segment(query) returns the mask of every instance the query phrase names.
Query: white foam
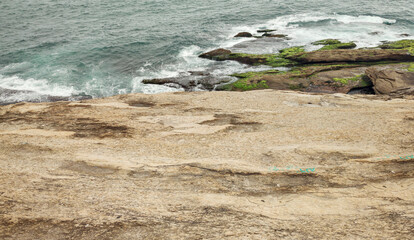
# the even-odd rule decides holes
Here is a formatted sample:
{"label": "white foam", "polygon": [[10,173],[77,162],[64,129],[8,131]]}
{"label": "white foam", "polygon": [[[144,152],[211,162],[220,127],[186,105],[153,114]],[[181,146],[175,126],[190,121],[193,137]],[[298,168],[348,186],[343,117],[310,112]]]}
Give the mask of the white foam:
{"label": "white foam", "polygon": [[34,66],[31,63],[27,62],[22,62],[20,63],[13,63],[9,64],[1,69],[0,70],[0,74],[12,74],[24,71]]}
{"label": "white foam", "polygon": [[[354,16],[335,14],[310,13],[298,14],[281,16],[266,22],[267,23],[248,26],[237,26],[230,30],[227,36],[228,41],[219,46],[224,47],[230,45],[236,42],[250,41],[250,38],[240,39],[234,40],[233,36],[239,32],[246,31],[254,34],[259,29],[277,29],[277,33],[286,34],[293,39],[286,41],[290,46],[303,45],[309,45],[311,42],[328,38],[334,38],[343,41],[355,41],[358,47],[370,47],[377,46],[383,40],[393,41],[402,39],[400,33],[407,33],[407,29],[401,29],[390,24],[396,23],[396,19],[389,19],[376,16],[368,16],[364,15],[358,16]],[[299,24],[316,22],[330,19],[333,23],[321,25],[303,26]],[[373,32],[378,32],[381,34],[373,35],[369,35]],[[309,46],[309,50],[315,50],[316,47]],[[274,51],[271,47],[268,51],[269,54]]]}
{"label": "white foam", "polygon": [[175,88],[162,85],[150,84],[146,84],[142,83],[143,77],[136,77],[138,78],[134,78],[132,82],[132,92],[134,93],[138,93],[153,94],[165,92],[175,92],[184,91],[184,89],[182,88]]}
{"label": "white foam", "polygon": [[47,80],[43,79],[40,80],[32,78],[27,79],[23,79],[17,76],[12,76],[8,77],[6,76],[0,75],[0,87],[6,89],[24,91],[32,91],[38,94],[48,95],[55,96],[71,96],[74,92],[73,87],[69,87],[56,84],[49,83]]}

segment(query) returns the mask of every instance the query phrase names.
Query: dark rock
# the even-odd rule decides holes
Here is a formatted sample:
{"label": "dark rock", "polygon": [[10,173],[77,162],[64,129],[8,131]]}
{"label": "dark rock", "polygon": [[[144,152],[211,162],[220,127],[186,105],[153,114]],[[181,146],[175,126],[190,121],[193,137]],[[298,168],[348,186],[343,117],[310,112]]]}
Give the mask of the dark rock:
{"label": "dark rock", "polygon": [[384,33],[377,31],[373,32],[371,32],[367,34],[375,36],[373,35],[379,35]]}
{"label": "dark rock", "polygon": [[209,76],[210,74],[210,73],[203,71],[189,71],[187,72],[194,76]]}
{"label": "dark rock", "polygon": [[298,62],[305,63],[321,63],[344,62],[363,62],[386,61],[410,61],[414,60],[414,56],[410,55],[408,50],[394,50],[372,49],[367,50],[363,49],[352,50],[339,49],[335,50],[317,51],[300,53],[290,56],[285,57]]}
{"label": "dark rock", "polygon": [[183,88],[187,91],[193,91],[196,87],[207,90],[214,90],[215,86],[233,80],[233,78],[227,77],[223,77],[207,75],[205,76],[183,76],[171,78],[146,79],[142,81],[145,84],[156,84],[161,85],[172,86],[178,88]]}
{"label": "dark rock", "polygon": [[218,49],[199,55],[200,58],[204,58],[214,60],[221,61],[226,60],[231,53],[231,51],[229,50],[224,49],[220,48],[221,49]]}
{"label": "dark rock", "polygon": [[348,94],[352,95],[359,94],[370,95],[374,95],[375,93],[375,92],[372,86],[370,86],[368,87],[354,88],[349,91]]}
{"label": "dark rock", "polygon": [[258,33],[267,33],[277,31],[276,29],[264,29],[260,30],[257,30]]}
{"label": "dark rock", "polygon": [[366,70],[366,75],[372,80],[376,94],[380,94],[393,95],[395,96],[400,95],[414,95],[414,72],[409,72],[408,69],[409,66],[404,64],[400,64],[398,65],[391,65],[371,67]]}
{"label": "dark rock", "polygon": [[247,32],[241,32],[236,35],[233,37],[253,37],[253,35],[251,33]]}
{"label": "dark rock", "polygon": [[266,35],[266,37],[282,38],[285,38],[289,35],[282,34],[263,34],[264,37]]}
{"label": "dark rock", "polygon": [[412,35],[408,34],[404,33],[405,34],[401,34],[398,36],[403,37],[408,37]]}

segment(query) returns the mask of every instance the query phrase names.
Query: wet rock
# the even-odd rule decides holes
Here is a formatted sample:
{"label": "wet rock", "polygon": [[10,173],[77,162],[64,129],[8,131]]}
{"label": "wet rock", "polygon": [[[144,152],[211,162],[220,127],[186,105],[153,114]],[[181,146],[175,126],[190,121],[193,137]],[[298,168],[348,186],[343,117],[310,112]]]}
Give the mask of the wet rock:
{"label": "wet rock", "polygon": [[410,55],[408,50],[396,50],[374,49],[365,50],[365,49],[348,50],[344,49],[336,49],[338,50],[317,51],[301,53],[285,57],[302,63],[321,63],[344,62],[364,62],[387,61],[407,61],[414,60],[414,56]]}
{"label": "wet rock", "polygon": [[203,71],[189,71],[187,72],[194,76],[206,76],[210,75],[210,73]]}
{"label": "wet rock", "polygon": [[258,33],[268,33],[273,32],[278,30],[274,29],[260,29],[262,30],[257,30]]}
{"label": "wet rock", "polygon": [[412,35],[408,34],[404,33],[405,34],[401,34],[398,36],[403,37],[408,37]]}
{"label": "wet rock", "polygon": [[[281,34],[267,34],[266,37],[282,38],[287,38],[288,36],[289,35]],[[262,35],[265,36],[265,35],[266,34]]]}
{"label": "wet rock", "polygon": [[222,60],[226,60],[226,56],[227,58],[231,52],[232,51],[228,50],[220,48],[221,49],[218,49],[199,55],[200,58],[204,58],[214,60],[218,60],[218,61]]}
{"label": "wet rock", "polygon": [[295,65],[297,63],[290,60],[283,58],[281,54],[254,54],[236,53],[232,53],[231,51],[223,49],[218,49],[213,51],[200,55],[200,57],[220,61],[229,60],[236,61],[240,63],[251,65],[267,65],[275,67],[286,67]]}
{"label": "wet rock", "polygon": [[236,35],[233,37],[253,37],[253,35],[251,33],[247,32],[241,32]]}
{"label": "wet rock", "polygon": [[199,76],[189,75],[191,76],[184,76],[169,78],[146,79],[142,82],[145,84],[153,84],[171,86],[169,87],[183,88],[187,91],[193,91],[197,88],[207,90],[211,90],[215,89],[216,85],[217,85],[231,81],[233,78],[225,76],[200,75]]}
{"label": "wet rock", "polygon": [[366,74],[372,81],[374,85],[374,91],[378,94],[395,95],[393,96],[414,95],[414,72],[409,72],[407,68],[410,66],[402,64],[400,65],[391,65],[371,67],[366,70]]}
{"label": "wet rock", "polygon": [[368,34],[373,36],[383,34],[383,32],[375,31],[376,32],[372,32],[368,33]]}

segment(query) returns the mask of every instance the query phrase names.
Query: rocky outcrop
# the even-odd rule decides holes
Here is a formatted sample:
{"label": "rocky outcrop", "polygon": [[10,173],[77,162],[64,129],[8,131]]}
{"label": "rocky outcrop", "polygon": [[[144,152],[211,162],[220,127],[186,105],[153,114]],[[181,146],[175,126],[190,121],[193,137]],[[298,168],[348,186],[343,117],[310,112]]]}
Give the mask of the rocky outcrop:
{"label": "rocky outcrop", "polygon": [[376,94],[384,94],[396,96],[413,95],[414,93],[414,72],[410,72],[407,70],[408,66],[403,64],[401,65],[392,65],[371,67],[366,70],[366,75],[372,80]]}
{"label": "rocky outcrop", "polygon": [[177,77],[165,78],[148,79],[144,79],[142,82],[146,84],[152,84],[165,85],[171,87],[182,88],[186,91],[202,90],[210,90],[208,91],[214,90],[216,86],[225,83],[232,81],[233,79],[232,77],[222,76],[213,76],[206,72],[191,72],[190,75],[185,75]]}
{"label": "rocky outcrop", "polygon": [[305,52],[285,57],[298,62],[305,63],[321,63],[344,62],[367,62],[390,61],[414,61],[414,56],[410,54],[408,50],[399,50],[377,49],[361,49],[351,50],[340,49],[336,50],[318,51],[309,52]]}
{"label": "rocky outcrop", "polygon": [[231,53],[231,51],[229,50],[224,49],[220,48],[220,49],[213,50],[209,52],[199,55],[200,58],[204,58],[214,60],[220,61],[221,60],[226,60],[226,59]]}
{"label": "rocky outcrop", "polygon": [[253,37],[253,35],[251,33],[247,32],[241,32],[236,35],[233,37]]}
{"label": "rocky outcrop", "polygon": [[0,107],[0,239],[8,240],[57,239],[73,240],[202,239],[314,239],[321,240],[344,239],[413,239],[414,185],[414,100],[387,101],[383,96],[363,96],[312,94],[282,91],[263,90],[240,93],[232,92],[205,92],[122,95],[79,102],[25,103]]}
{"label": "rocky outcrop", "polygon": [[261,72],[251,72],[236,74],[232,75],[240,79],[240,80],[222,87],[223,90],[228,90],[243,91],[255,89],[267,88],[279,90],[295,90],[309,92],[334,93],[347,93],[356,88],[363,88],[372,86],[372,83],[364,74],[367,67],[355,65],[328,65],[324,66],[319,66],[297,67],[290,71],[284,72],[272,70]]}
{"label": "rocky outcrop", "polygon": [[292,50],[290,47],[286,52],[279,54],[254,54],[236,53],[232,53],[231,51],[224,49],[218,49],[202,54],[198,57],[219,61],[229,60],[236,61],[240,63],[251,65],[268,65],[274,67],[283,67],[292,66],[296,64],[296,62],[283,58],[287,54],[292,54],[297,52],[297,49]]}

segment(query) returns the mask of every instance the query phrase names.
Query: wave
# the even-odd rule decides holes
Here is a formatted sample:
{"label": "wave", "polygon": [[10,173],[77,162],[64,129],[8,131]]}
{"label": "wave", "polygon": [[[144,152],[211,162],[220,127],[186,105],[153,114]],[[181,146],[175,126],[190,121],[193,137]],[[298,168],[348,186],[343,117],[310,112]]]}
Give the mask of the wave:
{"label": "wave", "polygon": [[308,22],[316,22],[326,20],[333,20],[339,23],[347,24],[356,23],[363,23],[386,24],[392,24],[398,22],[394,19],[390,19],[384,18],[377,16],[369,16],[365,15],[357,16],[345,15],[335,14],[309,13],[304,14],[300,14],[281,16],[275,19],[273,19],[267,22],[266,25],[270,25],[275,27],[284,28],[288,27],[288,25],[293,23]]}
{"label": "wave", "polygon": [[[290,46],[301,45],[307,46],[307,50],[315,50],[315,47],[310,45],[311,42],[328,38],[333,38],[345,41],[354,41],[358,47],[370,47],[377,46],[380,42],[385,40],[390,41],[396,41],[404,38],[401,34],[405,33],[414,34],[413,30],[397,24],[397,20],[385,18],[378,16],[371,16],[365,15],[355,16],[339,14],[307,13],[303,14],[297,14],[280,16],[270,20],[263,24],[258,24],[250,26],[238,26],[233,28],[227,36],[228,42],[234,42],[233,37],[236,33],[244,31],[255,33],[259,29],[276,29],[279,34],[287,34],[292,40],[286,41]],[[240,39],[239,41],[248,41],[251,39]],[[268,53],[274,52],[274,49],[269,49]]]}
{"label": "wave", "polygon": [[17,76],[12,76],[8,77],[6,76],[0,75],[0,87],[13,90],[26,91],[32,91],[36,92],[40,94],[50,95],[65,96],[70,96],[75,93],[73,87],[68,87],[49,83],[49,81],[45,79],[39,80],[31,78],[27,79],[23,79]]}

